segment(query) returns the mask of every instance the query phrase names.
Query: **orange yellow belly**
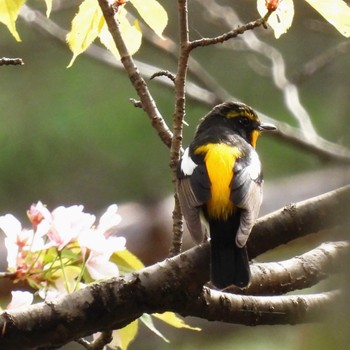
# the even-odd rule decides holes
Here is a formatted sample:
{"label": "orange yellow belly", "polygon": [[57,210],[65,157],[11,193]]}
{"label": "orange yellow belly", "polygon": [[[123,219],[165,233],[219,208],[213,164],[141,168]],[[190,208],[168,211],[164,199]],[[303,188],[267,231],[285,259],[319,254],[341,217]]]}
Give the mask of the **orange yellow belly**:
{"label": "orange yellow belly", "polygon": [[208,216],[217,219],[227,219],[229,215],[233,213],[234,209],[234,205],[230,199],[230,186],[233,175],[233,168],[236,160],[241,154],[238,148],[222,143],[210,143],[199,147],[195,150],[195,154],[204,154],[204,157],[207,170],[211,185],[211,198],[207,204]]}

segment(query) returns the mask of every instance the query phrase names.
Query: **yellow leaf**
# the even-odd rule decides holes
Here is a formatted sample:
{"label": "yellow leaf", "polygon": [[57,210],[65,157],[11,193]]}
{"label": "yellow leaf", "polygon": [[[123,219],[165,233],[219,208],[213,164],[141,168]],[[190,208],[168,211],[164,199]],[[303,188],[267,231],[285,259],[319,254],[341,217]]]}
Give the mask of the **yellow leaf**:
{"label": "yellow leaf", "polygon": [[124,250],[115,252],[112,256],[110,260],[116,264],[122,273],[126,273],[141,269],[145,266],[142,263],[136,256],[126,249]]}
{"label": "yellow leaf", "polygon": [[[293,0],[284,0],[280,2],[277,8],[270,16],[267,22],[273,30],[276,38],[277,39],[283,34],[287,32],[287,30],[291,27],[294,15],[294,5]],[[259,13],[262,17],[266,15],[267,11],[265,0],[257,0],[257,8]]]}
{"label": "yellow leaf", "polygon": [[75,266],[65,266],[64,269],[59,269],[53,273],[51,277],[55,280],[55,289],[56,289],[61,292],[70,293],[74,291],[76,289],[77,279],[80,274],[81,270],[79,267]]}
{"label": "yellow leaf", "polygon": [[154,325],[152,317],[148,314],[144,314],[138,319],[153,332],[158,336],[168,343],[170,342]]}
{"label": "yellow leaf", "polygon": [[127,350],[128,347],[131,341],[136,337],[138,330],[138,320],[135,320],[122,329],[116,330],[112,333],[113,338],[112,342],[108,344],[108,348],[115,349]]}
{"label": "yellow leaf", "polygon": [[0,22],[6,25],[11,34],[12,34],[17,41],[21,41],[21,40],[17,31],[15,23],[18,16],[19,11],[22,5],[24,4],[25,0],[1,0],[0,3]]}
{"label": "yellow leaf", "polygon": [[[138,51],[141,45],[142,38],[142,34],[139,27],[138,23],[136,20],[132,26],[126,16],[127,12],[124,8],[121,8],[117,15],[117,19],[119,23],[122,37],[130,54],[131,55]],[[106,24],[105,24],[102,29],[99,35],[102,44],[105,45],[108,50],[110,50],[117,59],[120,59],[120,55],[116,47],[113,39],[110,33]]]}
{"label": "yellow leaf", "polygon": [[350,37],[350,8],[347,3],[341,0],[306,0],[307,4],[308,3],[326,19],[330,23],[344,36],[348,38]]}
{"label": "yellow leaf", "polygon": [[52,1],[54,0],[45,0],[46,6],[46,16],[49,17],[52,9]]}
{"label": "yellow leaf", "polygon": [[104,18],[102,12],[100,8],[97,0],[84,0],[82,4],[79,7],[79,11],[74,18],[72,22],[72,26],[71,31],[67,35],[66,39],[70,48],[73,53],[73,57],[68,66],[71,67],[77,56],[85,51],[100,33],[103,25],[104,25]]}
{"label": "yellow leaf", "polygon": [[129,0],[135,8],[143,19],[159,37],[163,38],[162,34],[168,22],[168,16],[166,11],[158,1],[154,0]]}
{"label": "yellow leaf", "polygon": [[183,320],[176,316],[176,314],[172,312],[165,312],[161,314],[154,313],[156,314],[152,314],[152,316],[153,316],[172,326],[176,328],[184,328],[197,331],[201,331],[201,328],[195,327],[190,326],[183,321]]}

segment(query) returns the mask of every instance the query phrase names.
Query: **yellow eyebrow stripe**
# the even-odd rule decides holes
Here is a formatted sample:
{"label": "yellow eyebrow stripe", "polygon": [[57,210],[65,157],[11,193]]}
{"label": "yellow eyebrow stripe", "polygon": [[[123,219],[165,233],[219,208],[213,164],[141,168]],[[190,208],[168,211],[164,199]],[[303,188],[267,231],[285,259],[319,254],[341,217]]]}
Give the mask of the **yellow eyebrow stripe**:
{"label": "yellow eyebrow stripe", "polygon": [[233,213],[234,209],[234,205],[230,199],[230,186],[233,176],[233,169],[236,159],[240,157],[241,153],[238,148],[222,143],[210,143],[199,147],[193,152],[196,154],[204,154],[206,167],[211,184],[211,198],[207,204],[208,214],[211,217],[217,219],[227,219],[229,215]]}
{"label": "yellow eyebrow stripe", "polygon": [[227,118],[244,117],[246,117],[250,119],[251,120],[257,120],[257,116],[250,112],[249,110],[241,108],[242,109],[236,110],[238,111],[234,110],[229,111],[226,115]]}

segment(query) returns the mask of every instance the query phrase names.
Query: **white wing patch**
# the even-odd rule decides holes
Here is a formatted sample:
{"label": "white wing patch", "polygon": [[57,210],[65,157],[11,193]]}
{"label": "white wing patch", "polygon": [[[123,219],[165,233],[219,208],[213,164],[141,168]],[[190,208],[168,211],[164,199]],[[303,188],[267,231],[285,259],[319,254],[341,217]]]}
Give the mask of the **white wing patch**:
{"label": "white wing patch", "polygon": [[250,175],[252,180],[257,180],[261,173],[261,164],[258,156],[256,152],[252,152],[251,155],[251,162],[249,166],[247,167],[247,171],[248,171]]}
{"label": "white wing patch", "polygon": [[186,149],[183,155],[181,163],[181,169],[184,174],[188,176],[192,174],[197,165],[192,159],[189,155],[189,148],[186,148]]}

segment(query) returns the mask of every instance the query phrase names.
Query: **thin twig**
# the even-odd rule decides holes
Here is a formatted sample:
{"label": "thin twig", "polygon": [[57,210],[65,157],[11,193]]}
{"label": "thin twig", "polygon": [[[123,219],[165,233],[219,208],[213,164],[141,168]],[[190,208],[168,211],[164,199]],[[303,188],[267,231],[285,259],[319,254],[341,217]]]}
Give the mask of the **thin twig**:
{"label": "thin twig", "polygon": [[174,195],[174,207],[172,219],[173,219],[173,234],[172,243],[171,247],[169,251],[169,257],[173,257],[177,255],[181,252],[182,247],[183,227],[183,221],[181,209],[177,193],[175,194]]}
{"label": "thin twig", "polygon": [[141,101],[144,110],[151,121],[152,125],[165,145],[169,147],[171,146],[172,134],[165,122],[164,118],[162,117],[153,98],[132,57],[129,53],[121,34],[119,24],[115,17],[115,12],[113,6],[110,6],[108,0],[98,0],[109,30],[112,36],[121,57],[121,61],[128,75],[130,80],[136,91]]}
{"label": "thin twig", "polygon": [[[254,31],[248,31],[245,35],[241,36],[242,40],[251,51],[254,51],[266,57],[271,63],[271,75],[277,88],[281,90],[283,94],[285,103],[291,114],[297,121],[303,133],[305,131],[304,139],[307,138],[310,143],[316,143],[317,134],[312,124],[311,118],[305,107],[302,104],[299,97],[299,92],[297,88],[286,76],[286,65],[282,54],[274,47],[264,42],[258,38]],[[196,0],[200,5],[204,6],[206,11],[210,14],[215,21],[219,20],[224,23],[229,27],[231,26],[232,22],[239,23],[240,19],[232,7],[224,6],[219,5],[215,0]]]}
{"label": "thin twig", "polygon": [[[234,98],[232,98],[228,92],[224,89],[222,85],[217,82],[201,64],[201,63],[192,56],[190,56],[189,59],[188,73],[198,81],[206,90],[203,89],[198,85],[191,82],[191,80],[187,80],[186,95],[196,101],[198,95],[200,102],[206,101],[212,106]],[[165,37],[165,40],[159,40],[159,37],[150,29],[146,26],[140,23],[144,39],[150,44],[169,54],[177,62],[180,49],[177,43],[169,37]],[[208,91],[215,91],[215,94]]]}
{"label": "thin twig", "polygon": [[178,61],[177,72],[174,83],[175,83],[175,108],[173,116],[173,136],[170,151],[170,166],[173,171],[174,195],[173,226],[173,239],[172,246],[170,250],[170,257],[180,253],[183,231],[183,221],[181,209],[179,204],[178,195],[176,189],[176,168],[181,155],[181,151],[183,132],[183,123],[185,114],[186,94],[186,80],[188,68],[188,63],[190,51],[189,46],[188,8],[187,0],[178,0],[179,27],[180,45],[180,49]]}
{"label": "thin twig", "polygon": [[222,43],[243,34],[248,30],[252,30],[258,27],[262,26],[266,25],[265,24],[272,12],[268,12],[264,17],[248,23],[221,35],[216,37],[210,38],[204,38],[193,41],[190,44],[190,49],[192,50],[198,47],[213,45],[218,43]]}
{"label": "thin twig", "polygon": [[151,80],[157,77],[160,77],[164,76],[168,78],[173,82],[175,82],[176,76],[174,74],[167,70],[162,70],[153,74],[152,75],[150,78],[150,80]]}
{"label": "thin twig", "polygon": [[142,102],[138,100],[131,98],[129,100],[132,104],[134,107],[139,108],[143,108]]}
{"label": "thin twig", "polygon": [[[303,151],[314,155],[324,160],[337,162],[341,164],[349,164],[350,160],[350,155],[349,150],[341,146],[326,140],[319,136],[311,142],[300,130],[285,123],[279,122],[273,118],[257,111],[263,118],[272,122],[279,126],[279,132],[271,134],[272,136],[299,148]],[[201,87],[191,81],[187,81],[186,91],[186,95],[192,99],[210,107],[227,100],[240,100],[235,97],[233,97],[217,88],[217,84],[214,79],[201,80],[206,88]],[[65,40],[67,32],[51,20],[38,11],[32,9],[24,4],[20,13],[20,17],[36,28],[47,33],[62,44],[67,45]],[[124,69],[123,65],[118,61],[116,61],[113,55],[104,49],[92,44],[85,53],[89,57],[108,65],[120,69]],[[271,53],[270,46],[260,41],[255,35],[253,31],[248,31],[242,38],[251,49],[264,55]],[[221,20],[228,20],[224,14],[228,17],[235,15],[230,8],[214,8],[215,2],[211,1],[202,0],[198,3],[211,4],[210,11],[212,15],[214,11],[217,16],[221,15]],[[149,77],[160,70],[159,67],[155,67],[136,60],[133,60],[144,76]],[[168,80],[162,79],[156,82],[173,88],[173,84]],[[281,75],[281,71],[276,67],[271,70]],[[200,72],[200,66],[199,71],[194,75],[204,77]],[[260,48],[262,43],[266,50]],[[276,63],[272,60],[273,68]],[[290,112],[298,113],[294,109]],[[191,59],[191,64],[193,67],[193,62]]]}
{"label": "thin twig", "polygon": [[2,57],[4,58],[0,58],[0,66],[7,65],[24,65],[22,58],[10,58]]}
{"label": "thin twig", "polygon": [[107,344],[108,344],[113,340],[112,335],[112,331],[103,331],[90,345],[90,350],[103,350]]}

